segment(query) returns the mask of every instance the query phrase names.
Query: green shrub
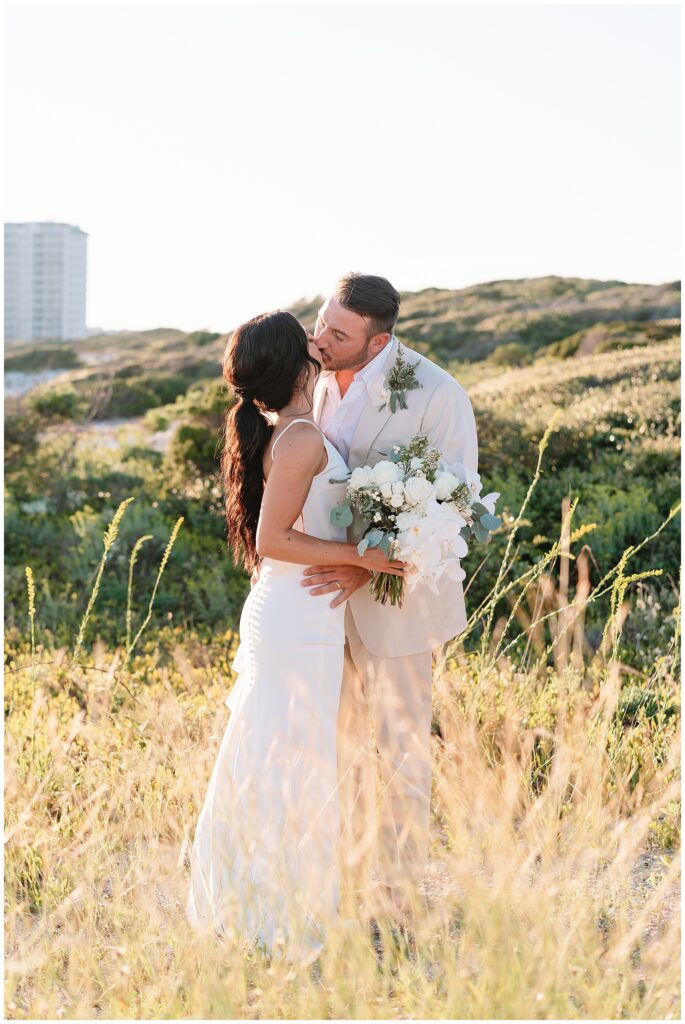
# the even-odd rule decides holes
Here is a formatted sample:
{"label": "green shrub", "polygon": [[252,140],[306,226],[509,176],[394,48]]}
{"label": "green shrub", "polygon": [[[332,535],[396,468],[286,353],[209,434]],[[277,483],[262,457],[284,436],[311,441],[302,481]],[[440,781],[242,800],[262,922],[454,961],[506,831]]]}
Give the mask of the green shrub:
{"label": "green shrub", "polygon": [[56,345],[51,347],[41,348],[34,348],[17,353],[6,353],[4,363],[6,372],[36,372],[44,370],[79,368],[83,365],[76,351],[68,346]]}
{"label": "green shrub", "polygon": [[510,366],[527,365],[531,363],[533,359],[533,355],[528,347],[524,344],[520,342],[511,342],[497,347],[488,358],[488,362],[496,366]]}
{"label": "green shrub", "polygon": [[74,420],[80,418],[85,410],[85,401],[71,386],[62,386],[47,389],[32,396],[31,403],[36,412],[50,420]]}
{"label": "green shrub", "polygon": [[221,438],[216,432],[203,425],[195,425],[189,424],[180,426],[176,431],[172,439],[167,455],[167,461],[172,466],[192,469],[196,473],[206,475],[217,472],[221,448]]}
{"label": "green shrub", "polygon": [[222,337],[219,333],[204,331],[196,331],[187,335],[186,340],[189,346],[203,347]]}
{"label": "green shrub", "polygon": [[128,380],[114,379],[111,385],[111,396],[105,406],[100,410],[98,419],[138,417],[148,410],[159,405],[159,398],[153,390],[135,379]]}

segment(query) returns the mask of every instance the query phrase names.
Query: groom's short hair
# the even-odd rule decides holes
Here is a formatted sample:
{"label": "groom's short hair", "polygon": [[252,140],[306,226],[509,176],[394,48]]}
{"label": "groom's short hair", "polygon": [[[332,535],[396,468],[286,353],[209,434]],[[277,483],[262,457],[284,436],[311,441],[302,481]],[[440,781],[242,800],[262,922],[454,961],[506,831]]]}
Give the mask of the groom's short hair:
{"label": "groom's short hair", "polygon": [[339,279],[334,296],[343,307],[354,312],[368,320],[369,324],[369,337],[379,333],[391,333],[397,321],[401,299],[400,294],[385,277],[351,272]]}

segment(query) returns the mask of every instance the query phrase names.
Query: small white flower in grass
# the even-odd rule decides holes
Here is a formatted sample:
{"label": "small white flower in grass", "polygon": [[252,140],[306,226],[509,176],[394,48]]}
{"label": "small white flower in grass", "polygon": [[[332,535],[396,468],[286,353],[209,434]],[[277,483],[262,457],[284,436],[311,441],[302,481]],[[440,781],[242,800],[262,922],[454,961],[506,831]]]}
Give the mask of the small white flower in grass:
{"label": "small white flower in grass", "polygon": [[380,512],[376,512],[373,518],[374,522],[378,522],[382,520],[382,516]]}

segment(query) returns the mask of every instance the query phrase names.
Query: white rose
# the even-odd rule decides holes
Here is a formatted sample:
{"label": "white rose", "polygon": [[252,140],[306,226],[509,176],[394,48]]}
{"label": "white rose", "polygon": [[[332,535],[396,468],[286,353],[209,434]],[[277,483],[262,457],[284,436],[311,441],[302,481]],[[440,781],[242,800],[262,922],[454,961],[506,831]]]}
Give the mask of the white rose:
{"label": "white rose", "polygon": [[392,490],[393,494],[397,494],[404,495],[404,484],[402,480],[399,480],[392,483]]}
{"label": "white rose", "polygon": [[373,483],[373,473],[370,467],[366,466],[362,467],[359,467],[353,470],[349,483],[349,486],[354,490],[366,487]]}
{"label": "white rose", "polygon": [[424,464],[423,459],[416,457],[412,457],[410,464],[410,469],[415,471],[422,468]]}
{"label": "white rose", "polygon": [[400,479],[402,475],[402,471],[398,465],[389,461],[380,461],[374,466],[372,471],[373,475],[373,482],[379,486],[386,483],[392,484]]}
{"label": "white rose", "polygon": [[368,394],[372,402],[380,407],[387,403],[390,398],[390,392],[385,386],[385,376],[382,372],[373,376],[366,384]]}
{"label": "white rose", "polygon": [[426,501],[435,495],[435,490],[432,484],[423,476],[409,478],[404,484],[406,501],[411,505],[417,505]]}
{"label": "white rose", "polygon": [[439,472],[436,476],[434,483],[435,493],[438,500],[443,501],[447,500],[459,484],[459,480],[450,472]]}
{"label": "white rose", "polygon": [[393,508],[401,508],[404,503],[404,497],[401,495],[392,495],[391,500],[390,498],[390,503]]}
{"label": "white rose", "polygon": [[391,498],[393,493],[392,486],[390,483],[385,483],[380,486],[380,492],[383,498],[387,501]]}

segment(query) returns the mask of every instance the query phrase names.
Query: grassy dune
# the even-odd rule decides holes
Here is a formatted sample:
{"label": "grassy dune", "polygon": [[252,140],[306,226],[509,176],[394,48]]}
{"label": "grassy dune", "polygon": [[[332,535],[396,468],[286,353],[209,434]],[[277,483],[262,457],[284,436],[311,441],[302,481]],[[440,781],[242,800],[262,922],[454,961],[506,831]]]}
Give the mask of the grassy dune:
{"label": "grassy dune", "polygon": [[[225,336],[167,329],[89,339],[73,355],[47,346],[13,345],[5,366],[18,372],[65,366],[61,376],[8,404],[6,425],[5,928],[5,1015],[10,1019],[84,1018],[673,1019],[679,1018],[680,676],[679,482],[680,410],[679,287],[544,278],[406,295],[399,336],[437,358],[467,386],[478,421],[481,475],[487,490],[499,490],[504,522],[489,546],[468,556],[468,628],[435,665],[431,847],[413,944],[381,921],[382,956],[363,927],[334,931],[320,961],[292,966],[280,951],[271,959],[232,940],[200,941],[184,921],[189,847],[226,721],[238,616],[248,583],[226,556],[217,464],[220,423],[230,399],[216,376]],[[309,326],[317,304],[313,300],[295,310]]]}
{"label": "grassy dune", "polygon": [[[468,654],[462,641],[450,646],[436,668],[433,740],[434,778],[431,857],[413,944],[394,936],[381,918],[382,956],[363,927],[333,931],[326,952],[313,963],[291,965],[280,950],[272,959],[233,940],[200,940],[190,933],[183,912],[188,876],[188,846],[226,719],[223,697],[231,684],[231,641],[209,646],[169,628],[137,653],[131,632],[125,648],[48,651],[25,644],[10,652],[6,689],[6,1013],[9,1018],[172,1017],[241,1018],[671,1018],[679,1016],[677,887],[679,830],[678,607],[669,618],[669,640],[631,703],[620,641],[629,607],[628,592],[645,575],[631,573],[632,549],[593,587],[586,553],[572,554],[591,527],[573,528],[573,506],[565,506],[563,530],[538,567],[507,579],[505,558],[489,598],[473,611],[467,632],[483,623],[479,646]],[[529,621],[530,658],[512,660],[510,628],[525,593],[542,588],[555,609]],[[601,643],[588,659],[583,634],[584,613],[601,591],[610,593],[612,610]],[[504,593],[517,595],[510,617],[494,615]],[[522,507],[509,535],[508,556],[524,513]],[[105,552],[116,543],[117,523],[106,537]],[[31,580],[29,618],[34,627]]]}

